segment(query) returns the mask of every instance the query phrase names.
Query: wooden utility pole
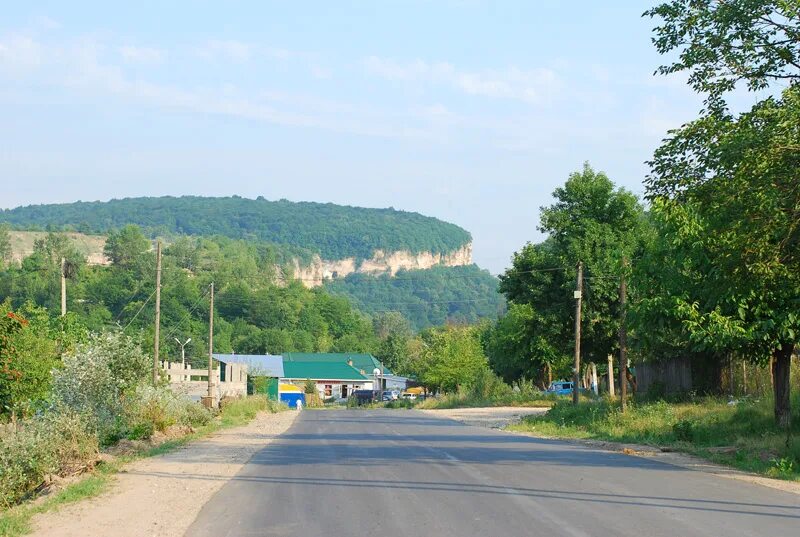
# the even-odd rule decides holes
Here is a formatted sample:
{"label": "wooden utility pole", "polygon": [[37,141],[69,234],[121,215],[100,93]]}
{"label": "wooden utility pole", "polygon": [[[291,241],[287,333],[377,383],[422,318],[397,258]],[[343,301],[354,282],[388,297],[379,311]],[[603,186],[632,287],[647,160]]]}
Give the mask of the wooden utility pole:
{"label": "wooden utility pole", "polygon": [[743,396],[748,394],[747,373],[747,369],[746,362],[743,358],[742,363],[742,374],[743,378],[742,383],[742,392]]}
{"label": "wooden utility pole", "polygon": [[620,350],[620,362],[619,366],[620,374],[620,386],[621,408],[624,413],[627,406],[627,342],[626,317],[626,310],[627,290],[625,270],[626,270],[627,261],[623,258],[622,267],[622,272],[619,290],[620,312],[619,342]]}
{"label": "wooden utility pole", "polygon": [[574,297],[576,301],[575,328],[575,348],[574,357],[573,394],[573,404],[577,406],[579,399],[580,365],[581,326],[581,312],[582,300],[583,278],[583,264],[580,260],[577,265],[577,270],[576,289],[574,293]]}
{"label": "wooden utility pole", "polygon": [[207,395],[209,399],[209,405],[213,406],[213,333],[214,311],[214,283],[212,282],[210,286],[210,299],[209,322],[209,343],[208,366],[208,390]]}
{"label": "wooden utility pole", "polygon": [[615,397],[614,375],[613,368],[613,355],[609,353],[607,357],[608,365],[608,391],[611,398]]}
{"label": "wooden utility pole", "polygon": [[67,311],[66,300],[66,260],[63,256],[61,259],[61,316],[64,317]]}
{"label": "wooden utility pole", "polygon": [[153,377],[153,384],[156,385],[159,379],[159,354],[160,332],[160,309],[161,287],[161,267],[162,263],[161,242],[158,240],[156,248],[156,289],[155,316],[154,339],[154,348],[153,369],[152,373]]}

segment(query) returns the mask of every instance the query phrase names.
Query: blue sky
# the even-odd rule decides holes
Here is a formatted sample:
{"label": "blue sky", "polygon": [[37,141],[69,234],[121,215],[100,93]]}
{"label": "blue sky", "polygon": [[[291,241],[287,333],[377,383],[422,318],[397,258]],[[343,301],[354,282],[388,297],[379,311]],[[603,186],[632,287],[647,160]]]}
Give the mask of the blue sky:
{"label": "blue sky", "polygon": [[371,2],[19,2],[5,6],[0,23],[0,207],[149,195],[233,195],[318,201],[416,211],[459,224],[473,233],[476,263],[497,273],[507,266],[512,252],[542,236],[537,230],[539,206],[550,204],[550,193],[586,161],[639,195],[647,160],[667,130],[695,117],[701,102],[679,78],[654,77],[652,73],[662,61],[649,42],[653,22],[639,16],[652,2],[420,0]]}

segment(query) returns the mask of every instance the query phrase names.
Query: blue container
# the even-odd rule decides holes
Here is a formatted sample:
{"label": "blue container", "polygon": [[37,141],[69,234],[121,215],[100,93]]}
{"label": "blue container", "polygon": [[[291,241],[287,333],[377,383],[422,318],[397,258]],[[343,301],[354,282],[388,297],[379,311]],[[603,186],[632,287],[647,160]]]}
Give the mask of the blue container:
{"label": "blue container", "polygon": [[280,401],[286,403],[290,408],[295,409],[297,408],[297,401],[301,401],[304,407],[305,405],[305,394],[297,392],[287,392],[279,394]]}

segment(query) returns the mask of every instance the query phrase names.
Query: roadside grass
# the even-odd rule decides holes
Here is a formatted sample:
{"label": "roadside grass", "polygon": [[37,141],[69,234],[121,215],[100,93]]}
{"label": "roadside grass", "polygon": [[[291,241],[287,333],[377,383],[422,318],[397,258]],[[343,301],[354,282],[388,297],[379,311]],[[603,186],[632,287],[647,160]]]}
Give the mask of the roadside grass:
{"label": "roadside grass", "polygon": [[561,396],[553,394],[539,394],[531,395],[515,393],[505,395],[485,397],[468,393],[452,393],[433,398],[429,398],[417,404],[415,408],[426,409],[442,409],[507,406],[518,407],[552,407],[559,402],[569,400],[570,396]]}
{"label": "roadside grass", "polygon": [[[632,402],[625,414],[621,413],[619,403],[603,399],[574,406],[566,401],[557,403],[544,415],[526,417],[518,424],[512,425],[507,429],[546,437],[591,439],[665,447],[699,456],[726,465],[776,478],[800,481],[800,417],[794,417],[788,442],[786,432],[777,428],[774,423],[772,401],[766,398],[760,400],[742,399],[732,406],[723,398],[704,398],[695,401],[679,403],[655,402]],[[792,404],[795,409],[800,405],[800,393],[794,395]]]}
{"label": "roadside grass", "polygon": [[104,462],[78,480],[50,496],[34,498],[29,501],[4,510],[0,509],[0,537],[20,537],[32,531],[31,521],[34,515],[57,510],[64,506],[97,496],[107,491],[114,480],[114,476],[127,464],[139,459],[165,454],[175,450],[194,440],[202,438],[222,429],[245,425],[254,419],[258,413],[264,411],[274,413],[289,409],[285,404],[273,402],[264,396],[252,396],[233,400],[224,405],[218,416],[208,424],[198,428],[193,432],[176,439],[166,441],[156,446],[147,447],[133,454],[118,457],[110,462]]}

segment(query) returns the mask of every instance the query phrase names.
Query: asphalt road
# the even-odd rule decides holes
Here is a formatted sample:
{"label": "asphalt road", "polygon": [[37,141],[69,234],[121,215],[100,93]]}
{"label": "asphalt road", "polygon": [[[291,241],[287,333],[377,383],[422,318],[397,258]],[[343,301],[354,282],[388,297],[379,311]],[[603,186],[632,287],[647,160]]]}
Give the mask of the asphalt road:
{"label": "asphalt road", "polygon": [[739,536],[800,537],[800,495],[684,469],[656,461],[554,441],[531,438],[471,426],[414,411],[375,410],[305,411],[285,434],[256,454],[249,463],[212,498],[187,532],[187,537],[268,536],[419,536],[454,537],[547,536],[635,537],[680,536],[735,537]]}

